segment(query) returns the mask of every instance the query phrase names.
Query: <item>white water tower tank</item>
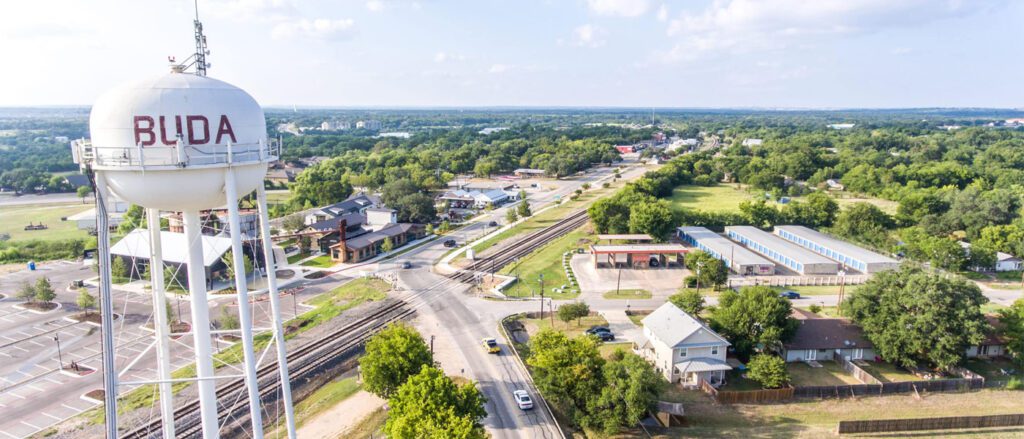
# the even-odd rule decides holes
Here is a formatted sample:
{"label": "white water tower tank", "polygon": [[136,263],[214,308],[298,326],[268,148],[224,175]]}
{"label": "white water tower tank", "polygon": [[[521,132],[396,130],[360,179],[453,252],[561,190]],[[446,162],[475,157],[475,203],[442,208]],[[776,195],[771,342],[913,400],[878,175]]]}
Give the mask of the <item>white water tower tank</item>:
{"label": "white water tower tank", "polygon": [[91,142],[77,153],[91,163],[99,178],[104,178],[110,190],[121,199],[144,207],[170,211],[196,211],[225,205],[225,169],[230,167],[235,175],[239,195],[247,194],[262,183],[269,162],[277,159],[278,153],[268,142],[263,110],[248,93],[225,82],[175,69],[172,73],[118,87],[101,96],[92,108],[90,119]]}

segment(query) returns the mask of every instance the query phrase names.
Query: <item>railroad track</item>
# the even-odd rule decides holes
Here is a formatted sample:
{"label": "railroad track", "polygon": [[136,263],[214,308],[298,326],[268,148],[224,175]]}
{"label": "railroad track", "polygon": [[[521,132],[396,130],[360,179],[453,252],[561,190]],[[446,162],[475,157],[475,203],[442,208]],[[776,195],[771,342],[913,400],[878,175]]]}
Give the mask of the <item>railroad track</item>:
{"label": "railroad track", "polygon": [[518,258],[525,256],[543,245],[572,231],[586,223],[588,219],[586,210],[579,210],[572,213],[550,226],[533,233],[503,249],[500,254],[490,256],[474,262],[465,268],[449,275],[450,279],[466,282],[471,282],[478,273],[492,273]]}
{"label": "railroad track", "polygon": [[[333,359],[337,354],[359,346],[380,329],[393,322],[404,318],[414,313],[415,309],[408,307],[405,302],[396,302],[373,312],[314,342],[309,343],[288,353],[288,362],[291,381],[295,382]],[[245,392],[244,378],[238,378],[222,385],[216,391],[218,406],[218,424],[223,428],[236,411],[243,410],[248,411],[248,402],[246,397],[240,394]],[[199,401],[195,399],[175,409],[176,437],[182,438],[201,437],[201,423],[198,415]],[[257,369],[257,380],[260,384],[260,398],[265,399],[272,396],[279,391],[280,386],[276,360]],[[161,433],[162,420],[158,418],[150,421],[125,433],[122,438],[144,438],[159,437]]]}

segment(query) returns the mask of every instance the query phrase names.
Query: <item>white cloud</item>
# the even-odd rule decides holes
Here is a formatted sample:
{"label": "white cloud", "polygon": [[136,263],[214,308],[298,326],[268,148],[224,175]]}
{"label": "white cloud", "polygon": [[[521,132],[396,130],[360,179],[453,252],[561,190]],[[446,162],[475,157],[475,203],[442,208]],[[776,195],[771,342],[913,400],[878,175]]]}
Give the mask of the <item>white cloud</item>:
{"label": "white cloud", "polygon": [[297,19],[299,20],[284,21],[274,26],[271,33],[272,37],[276,39],[287,39],[299,37],[322,40],[346,40],[355,34],[354,20],[350,19]]}
{"label": "white cloud", "polygon": [[[671,59],[694,59],[709,53],[782,49],[797,44],[816,43],[830,38],[869,33],[895,28],[903,28],[974,13],[985,8],[985,4],[973,2],[966,6],[957,0],[861,0],[857,1],[841,0],[714,0],[707,8],[697,14],[685,13],[670,21],[667,34],[676,39],[676,45],[664,55]],[[985,2],[990,4],[1001,0]]]}
{"label": "white cloud", "polygon": [[370,0],[366,2],[366,8],[372,12],[379,12],[385,9],[386,5],[382,0]]}
{"label": "white cloud", "polygon": [[576,27],[573,31],[572,44],[577,46],[594,48],[602,46],[606,43],[603,38],[606,33],[604,29],[590,24],[586,24]]}
{"label": "white cloud", "polygon": [[[199,2],[198,11],[201,19],[208,13],[216,17],[247,21],[256,21],[260,22],[277,20],[293,16],[296,11],[292,0],[215,0]],[[189,3],[189,9],[193,6]]]}
{"label": "white cloud", "polygon": [[587,4],[590,10],[600,15],[618,16],[625,17],[634,17],[642,15],[648,11],[650,6],[649,0],[587,0]]}
{"label": "white cloud", "polygon": [[467,58],[464,55],[455,53],[440,51],[435,54],[434,58],[434,62],[438,63],[453,62],[458,62],[463,61]]}
{"label": "white cloud", "polygon": [[667,21],[669,13],[668,8],[665,4],[662,4],[659,8],[656,15],[657,20],[662,22]]}

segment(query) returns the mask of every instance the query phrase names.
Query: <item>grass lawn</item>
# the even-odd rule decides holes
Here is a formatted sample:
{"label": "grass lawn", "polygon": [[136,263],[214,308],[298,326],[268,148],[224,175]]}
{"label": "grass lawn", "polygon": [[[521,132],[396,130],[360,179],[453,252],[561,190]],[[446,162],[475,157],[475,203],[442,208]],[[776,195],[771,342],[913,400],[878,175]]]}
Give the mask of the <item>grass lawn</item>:
{"label": "grass lawn", "polygon": [[633,323],[638,326],[642,326],[641,321],[654,310],[633,310],[628,316]]}
{"label": "grass lawn", "polygon": [[295,238],[291,238],[277,243],[276,245],[277,245],[283,248],[293,245],[295,245],[297,241]]}
{"label": "grass lawn", "polygon": [[[825,318],[836,318],[843,317],[839,313],[838,308],[834,306],[825,306],[816,314]],[[798,307],[798,308],[806,311],[810,311],[808,307],[802,307]]]}
{"label": "grass lawn", "polygon": [[1006,306],[994,302],[990,302],[981,306],[981,312],[985,314],[996,314],[999,310],[1007,308]]}
{"label": "grass lawn", "polygon": [[[334,406],[354,394],[363,387],[357,381],[355,376],[332,381],[319,388],[296,405],[294,409],[296,420],[296,427],[301,427],[307,420],[311,419],[321,412]],[[274,437],[271,434],[267,437]]]}
{"label": "grass lawn", "polygon": [[[1024,400],[1018,392],[990,390],[964,393],[929,393],[919,400],[908,394],[876,397],[829,399],[823,400],[801,399],[782,404],[742,405],[714,404],[707,395],[699,391],[689,391],[676,388],[668,390],[663,398],[684,402],[689,426],[670,430],[669,437],[730,438],[830,438],[839,437],[835,432],[839,420],[858,420],[1002,414],[1024,413]],[[1002,435],[979,432],[973,437],[1021,437],[1024,427]],[[949,431],[949,437],[969,436],[963,431]],[[909,436],[938,437],[942,435],[925,435],[916,433]]]}
{"label": "grass lawn", "polygon": [[609,344],[604,344],[600,345],[598,349],[601,356],[607,360],[610,360],[612,356],[616,351],[621,350],[626,353],[631,353],[631,344],[627,343],[611,343]]}
{"label": "grass lawn", "polygon": [[738,391],[759,390],[764,387],[756,381],[743,377],[743,374],[739,371],[734,369],[726,372],[726,385],[719,390]]}
{"label": "grass lawn", "polygon": [[884,383],[889,382],[918,381],[923,380],[903,368],[886,362],[877,362],[869,361],[867,366],[862,368],[867,372]]}
{"label": "grass lawn", "polygon": [[535,334],[542,330],[552,328],[557,331],[564,333],[570,338],[582,335],[592,326],[608,325],[608,322],[602,316],[594,314],[581,319],[579,323],[575,321],[571,321],[567,323],[558,319],[557,314],[554,319],[554,325],[552,326],[551,318],[549,314],[545,314],[545,318],[542,319],[528,318],[521,319],[529,334]]}
{"label": "grass lawn", "polygon": [[322,268],[328,268],[332,267],[335,263],[330,256],[325,254],[314,258],[302,263],[301,265],[304,266]]}
{"label": "grass lawn", "polygon": [[266,190],[267,202],[269,205],[278,204],[284,204],[290,199],[292,195],[290,190],[284,189],[277,189],[273,190]]}
{"label": "grass lawn", "polygon": [[862,384],[851,375],[845,372],[837,363],[830,361],[823,361],[819,363],[824,367],[814,368],[802,362],[792,363],[787,363],[787,367],[791,380],[792,386],[828,386],[854,384]]}
{"label": "grass lawn", "polygon": [[1021,271],[1007,271],[1003,272],[996,272],[995,275],[997,279],[1006,282],[1011,282],[1015,283],[1019,285],[1022,277]]}
{"label": "grass lawn", "polygon": [[333,318],[345,311],[366,302],[383,300],[392,286],[381,279],[365,277],[353,280],[326,293],[320,295],[308,302],[314,309],[300,315],[298,324],[301,332]]}
{"label": "grass lawn", "polygon": [[732,185],[719,184],[711,187],[688,185],[680,186],[674,189],[669,201],[676,210],[701,210],[711,212],[739,212],[739,203],[755,198],[749,193]]}
{"label": "grass lawn", "polygon": [[384,437],[381,432],[387,420],[387,411],[383,408],[378,408],[348,431],[344,437],[359,439]]}
{"label": "grass lawn", "polygon": [[293,255],[287,257],[288,262],[289,264],[293,264],[311,255],[309,254],[311,253],[304,253],[300,252]]}
{"label": "grass lawn", "polygon": [[[1024,369],[1015,364],[1010,359],[1001,358],[986,360],[976,358],[966,359],[966,368],[985,377],[987,379],[1001,381],[1007,380],[1013,377],[1024,379]],[[1003,375],[1000,370],[1012,370],[1016,372],[1011,375]]]}
{"label": "grass lawn", "polygon": [[888,214],[892,215],[896,214],[898,207],[898,202],[882,199],[870,197],[853,197],[845,198],[833,197],[841,209],[843,209],[853,204],[861,202],[872,204]]}
{"label": "grass lawn", "polygon": [[566,290],[574,290],[569,286],[569,282],[562,264],[562,254],[566,251],[583,247],[585,242],[592,242],[596,240],[596,236],[590,231],[591,225],[584,226],[557,239],[536,250],[518,261],[501,268],[498,273],[513,276],[519,275],[520,281],[505,290],[505,294],[512,297],[529,297],[535,294],[539,294],[540,282],[540,275],[543,274],[544,284],[544,295],[557,300],[562,299],[571,299],[578,296],[578,292],[568,292],[556,293],[551,290],[566,285]]}
{"label": "grass lawn", "polygon": [[653,294],[649,291],[641,289],[623,289],[618,292],[614,291],[610,291],[603,294],[603,298],[608,299],[650,299]]}
{"label": "grass lawn", "polygon": [[[77,223],[70,221],[61,221],[62,218],[91,209],[93,204],[69,203],[67,204],[52,204],[13,206],[4,206],[0,211],[0,234],[9,234],[12,240],[59,240],[88,237],[87,231],[77,229]],[[36,224],[41,223],[49,227],[45,230],[25,231],[24,227],[31,223]]]}

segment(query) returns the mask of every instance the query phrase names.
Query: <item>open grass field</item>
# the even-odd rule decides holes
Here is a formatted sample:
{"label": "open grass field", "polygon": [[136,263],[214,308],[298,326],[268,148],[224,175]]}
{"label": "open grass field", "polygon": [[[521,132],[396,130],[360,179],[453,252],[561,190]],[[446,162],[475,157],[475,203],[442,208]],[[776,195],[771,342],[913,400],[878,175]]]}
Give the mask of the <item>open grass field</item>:
{"label": "open grass field", "polygon": [[619,299],[623,300],[636,299],[650,299],[653,295],[650,291],[639,289],[624,289],[617,292],[613,290],[603,294],[602,297],[606,299]]}
{"label": "open grass field", "polygon": [[787,370],[790,376],[790,381],[793,386],[828,386],[854,384],[862,384],[851,375],[843,370],[837,363],[830,361],[821,361],[821,368],[814,368],[805,363],[800,362],[794,363],[787,363]]}
{"label": "open grass field", "polygon": [[861,202],[868,203],[874,205],[886,213],[892,215],[897,213],[899,203],[894,201],[877,198],[863,196],[848,196],[844,193],[839,196],[834,198],[841,209],[848,207],[850,205]]}
{"label": "open grass field", "polygon": [[722,185],[706,187],[702,186],[685,185],[675,188],[669,200],[673,208],[681,210],[700,210],[712,212],[739,212],[739,203],[753,199],[752,195],[743,189],[739,189],[734,185]]}
{"label": "open grass field", "polygon": [[[966,368],[990,380],[1007,380],[1013,377],[1020,379],[1024,379],[1024,369],[1005,358],[1000,358],[985,360],[974,358],[966,360]],[[1013,372],[1011,375],[1003,374],[1002,371]]]}
{"label": "open grass field", "polygon": [[590,224],[584,226],[557,239],[538,249],[521,259],[502,268],[498,273],[513,276],[519,275],[520,281],[504,291],[506,295],[514,297],[528,297],[539,294],[540,288],[539,276],[543,274],[544,284],[544,296],[556,299],[570,299],[578,296],[578,291],[574,293],[568,292],[556,293],[551,290],[566,285],[568,290],[568,279],[562,264],[562,254],[566,251],[583,247],[587,243],[596,241],[596,237],[590,230]]}
{"label": "open grass field", "polygon": [[[587,329],[593,326],[599,326],[608,324],[607,320],[593,312],[592,315],[582,318],[578,324],[576,321],[564,322],[559,320],[556,313],[553,325],[549,314],[545,314],[545,318],[541,319],[531,318],[523,318],[522,322],[529,333],[534,334],[542,330],[552,328],[557,331],[564,333],[570,338],[583,335]],[[627,344],[622,346],[628,347]]]}
{"label": "open grass field", "polygon": [[[67,221],[61,221],[61,218],[85,211],[91,208],[91,204],[70,203],[66,204],[51,204],[16,206],[5,206],[0,209],[0,234],[9,234],[12,240],[28,240],[32,239],[45,240],[58,240],[89,237],[87,232],[78,229],[76,223]],[[49,227],[45,230],[25,231],[24,227],[31,223],[36,224],[41,223]]]}
{"label": "open grass field", "polygon": [[903,368],[886,362],[877,362],[869,361],[867,366],[862,368],[867,372],[882,382],[918,381],[922,379]]}
{"label": "open grass field", "polygon": [[[1024,399],[1019,391],[1005,391],[987,390],[964,393],[926,393],[920,400],[911,395],[818,400],[800,399],[784,404],[742,405],[716,404],[706,395],[698,391],[687,391],[672,386],[662,399],[683,402],[686,410],[688,426],[671,430],[671,435],[657,437],[760,438],[829,438],[838,437],[835,431],[839,420],[860,420],[1023,413]],[[927,434],[916,432],[898,437],[987,437],[1008,438],[1024,436],[1024,428],[971,433],[959,431]],[[895,437],[873,435],[869,437]]]}
{"label": "open grass field", "polygon": [[304,262],[300,265],[304,266],[320,268],[328,268],[332,267],[336,263],[331,259],[330,255],[325,254],[314,258]]}

